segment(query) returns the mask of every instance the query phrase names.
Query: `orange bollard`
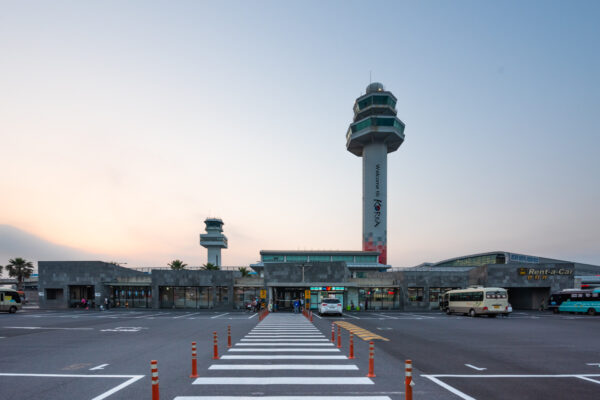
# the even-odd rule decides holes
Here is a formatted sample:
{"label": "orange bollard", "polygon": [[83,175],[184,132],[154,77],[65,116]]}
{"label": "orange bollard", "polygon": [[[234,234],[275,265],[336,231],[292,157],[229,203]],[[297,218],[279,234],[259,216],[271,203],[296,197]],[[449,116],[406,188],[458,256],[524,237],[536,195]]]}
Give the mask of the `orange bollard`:
{"label": "orange bollard", "polygon": [[152,393],[152,400],[159,400],[159,383],[158,374],[157,361],[152,359],[151,364],[151,371]]}
{"label": "orange bollard", "polygon": [[350,341],[349,348],[349,355],[348,359],[354,359],[354,348],[353,337],[353,333],[350,333],[349,336],[349,343]]}
{"label": "orange bollard", "polygon": [[374,370],[374,342],[370,340],[369,345],[369,370],[367,376],[368,377],[375,377]]}
{"label": "orange bollard", "polygon": [[412,400],[412,386],[414,386],[414,383],[412,381],[412,361],[410,360],[406,360],[405,365],[405,399],[408,400]]}
{"label": "orange bollard", "polygon": [[331,340],[334,344],[335,342],[335,332],[334,323],[332,323],[331,328]]}
{"label": "orange bollard", "polygon": [[196,378],[198,377],[197,370],[197,357],[196,346],[196,342],[192,342],[192,372],[190,376],[190,378]]}
{"label": "orange bollard", "polygon": [[213,359],[219,359],[218,350],[218,346],[217,331],[213,332],[214,338],[214,350]]}
{"label": "orange bollard", "polygon": [[228,325],[228,348],[231,348],[232,347],[231,336],[231,327],[232,326]]}
{"label": "orange bollard", "polygon": [[341,342],[341,328],[342,327],[338,326],[337,333],[337,348],[341,348],[342,347]]}

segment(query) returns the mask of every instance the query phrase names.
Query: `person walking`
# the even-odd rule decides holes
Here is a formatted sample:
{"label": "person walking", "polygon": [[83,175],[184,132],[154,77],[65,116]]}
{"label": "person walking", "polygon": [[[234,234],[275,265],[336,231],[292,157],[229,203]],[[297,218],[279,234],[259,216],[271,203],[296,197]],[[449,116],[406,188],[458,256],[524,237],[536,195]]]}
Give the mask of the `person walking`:
{"label": "person walking", "polygon": [[109,303],[108,298],[105,297],[104,300],[104,306],[107,311],[109,308]]}
{"label": "person walking", "polygon": [[294,313],[298,313],[300,303],[299,303],[298,299],[295,299],[295,300],[293,304],[294,309]]}

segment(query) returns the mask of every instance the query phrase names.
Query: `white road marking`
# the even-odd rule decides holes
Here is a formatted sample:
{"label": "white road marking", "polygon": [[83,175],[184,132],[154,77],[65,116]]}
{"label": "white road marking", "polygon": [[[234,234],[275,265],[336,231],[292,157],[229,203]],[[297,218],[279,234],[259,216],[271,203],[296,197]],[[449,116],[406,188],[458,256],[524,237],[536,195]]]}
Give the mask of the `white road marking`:
{"label": "white road marking", "polygon": [[358,370],[359,368],[355,365],[318,364],[217,364],[209,366],[209,370]]}
{"label": "white road marking", "polygon": [[[258,399],[269,400],[364,400],[368,397],[362,396],[178,396],[173,400],[254,400]],[[391,398],[387,396],[369,396],[368,400],[391,400]]]}
{"label": "white road marking", "polygon": [[374,313],[374,315],[378,315],[389,319],[398,319],[400,318],[389,316],[384,314]]}
{"label": "white road marking", "polygon": [[256,316],[258,314],[254,313],[256,314],[251,315],[248,319],[250,319]]}
{"label": "white road marking", "polygon": [[488,368],[483,368],[477,367],[473,365],[469,364],[463,364],[466,366],[473,369],[480,371],[486,370]]}
{"label": "white road marking", "polygon": [[232,348],[227,351],[234,352],[339,352],[340,350],[336,348],[332,349],[312,349],[306,348],[308,349],[288,348],[254,348],[250,349],[244,348],[245,349],[237,348]]}
{"label": "white road marking", "polygon": [[141,327],[115,327],[117,328],[102,329],[101,332],[138,332],[142,330],[143,329],[147,329],[149,328]]}
{"label": "white road marking", "polygon": [[115,393],[130,385],[138,380],[143,378],[146,375],[88,375],[66,374],[33,374],[11,373],[0,373],[0,376],[10,376],[35,377],[39,377],[52,378],[56,377],[61,378],[129,378],[128,380],[121,384],[99,395],[90,400],[102,400]]}
{"label": "white road marking", "polygon": [[332,346],[335,344],[331,343],[297,343],[285,342],[271,343],[261,342],[259,343],[238,343],[234,346]]}
{"label": "white road marking", "polygon": [[586,365],[593,366],[595,365],[596,366],[600,367],[600,363],[586,363]]}
{"label": "white road marking", "polygon": [[2,328],[11,329],[16,329],[37,330],[87,330],[92,330],[95,328],[76,328],[56,327],[20,327],[10,326],[6,326]]}
{"label": "white road marking", "polygon": [[371,379],[364,377],[263,377],[211,377],[209,378],[196,378],[192,384],[197,385],[373,385],[374,383]]}
{"label": "white road marking", "polygon": [[567,374],[545,375],[540,374],[536,375],[535,374],[527,375],[515,375],[509,374],[501,375],[503,374],[493,375],[482,375],[448,374],[437,374],[433,375],[420,375],[426,377],[449,378],[566,378],[593,377],[600,377],[600,374]]}
{"label": "white road marking", "polygon": [[107,366],[110,364],[102,364],[100,365],[89,369],[90,371],[95,370],[100,370],[105,369],[103,368]]}
{"label": "white road marking", "polygon": [[259,360],[286,360],[284,359],[293,360],[318,360],[347,359],[346,355],[223,355],[220,359],[252,360],[250,359]]}
{"label": "white road marking", "polygon": [[344,314],[344,317],[350,317],[356,319],[362,319],[360,318],[359,317],[348,314]]}
{"label": "white road marking", "polygon": [[289,334],[285,335],[277,334],[279,335],[250,334],[246,336],[249,338],[302,338],[324,338],[326,337],[322,334],[300,335],[293,335]]}
{"label": "white road marking", "polygon": [[209,318],[213,319],[218,318],[229,314],[230,313],[223,313],[225,314],[220,314]]}
{"label": "white road marking", "polygon": [[588,378],[589,377],[581,376],[577,376],[577,378],[588,381],[595,383],[600,384],[600,381]]}
{"label": "white road marking", "polygon": [[187,313],[182,315],[174,317],[173,318],[173,319],[177,319],[191,316],[192,313]]}
{"label": "white road marking", "polygon": [[450,392],[458,396],[464,400],[476,400],[476,399],[470,396],[469,396],[455,388],[445,383],[433,376],[427,375],[420,375],[429,379],[440,386],[444,388]]}

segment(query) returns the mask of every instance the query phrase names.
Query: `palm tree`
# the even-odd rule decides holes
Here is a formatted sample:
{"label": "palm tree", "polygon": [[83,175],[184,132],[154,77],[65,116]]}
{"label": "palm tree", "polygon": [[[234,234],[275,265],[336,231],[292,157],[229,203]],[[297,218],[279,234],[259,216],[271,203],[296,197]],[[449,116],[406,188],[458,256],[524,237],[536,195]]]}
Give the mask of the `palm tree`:
{"label": "palm tree", "polygon": [[202,270],[220,270],[220,267],[211,263],[207,263],[203,265]]}
{"label": "palm tree", "polygon": [[239,267],[240,268],[238,269],[241,273],[243,278],[244,277],[249,276],[250,274],[250,273],[246,267]]}
{"label": "palm tree", "polygon": [[8,273],[10,277],[17,277],[17,286],[18,290],[23,290],[23,285],[24,279],[29,278],[33,272],[34,267],[32,263],[22,258],[18,257],[17,258],[9,260],[9,264],[4,267]]}
{"label": "palm tree", "polygon": [[171,263],[166,264],[173,270],[183,270],[188,265],[184,263],[182,263],[184,262],[178,259],[174,259]]}

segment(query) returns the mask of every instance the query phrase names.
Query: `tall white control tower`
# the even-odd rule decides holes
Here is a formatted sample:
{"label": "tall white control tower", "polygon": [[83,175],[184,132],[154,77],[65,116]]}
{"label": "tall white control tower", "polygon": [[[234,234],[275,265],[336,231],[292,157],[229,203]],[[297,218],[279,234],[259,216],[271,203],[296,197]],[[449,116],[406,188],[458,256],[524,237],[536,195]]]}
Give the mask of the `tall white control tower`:
{"label": "tall white control tower", "polygon": [[363,233],[362,242],[364,251],[376,251],[380,253],[379,262],[387,265],[387,154],[397,150],[403,142],[405,125],[397,116],[396,106],[397,98],[390,92],[385,90],[381,83],[370,83],[366,89],[366,94],[356,99],[354,106],[354,118],[347,132],[347,150],[363,159]]}
{"label": "tall white control tower", "polygon": [[223,233],[223,221],[219,218],[208,218],[204,221],[206,226],[206,234],[200,234],[200,245],[204,247],[208,250],[208,262],[216,266],[221,266],[222,261],[221,256],[221,249],[229,247],[227,238]]}

